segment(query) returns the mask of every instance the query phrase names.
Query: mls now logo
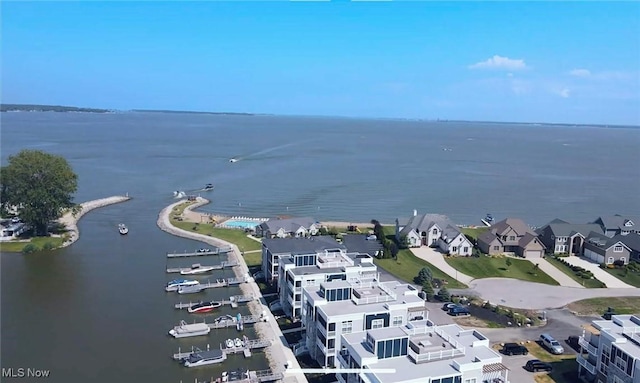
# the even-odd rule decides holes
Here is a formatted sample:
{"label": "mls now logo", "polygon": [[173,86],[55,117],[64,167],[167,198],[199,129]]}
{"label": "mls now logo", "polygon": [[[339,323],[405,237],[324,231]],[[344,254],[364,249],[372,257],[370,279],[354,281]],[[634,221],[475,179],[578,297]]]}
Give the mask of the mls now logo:
{"label": "mls now logo", "polygon": [[50,370],[46,370],[31,368],[2,368],[1,375],[4,378],[22,378],[26,377],[37,378],[47,378],[50,374]]}

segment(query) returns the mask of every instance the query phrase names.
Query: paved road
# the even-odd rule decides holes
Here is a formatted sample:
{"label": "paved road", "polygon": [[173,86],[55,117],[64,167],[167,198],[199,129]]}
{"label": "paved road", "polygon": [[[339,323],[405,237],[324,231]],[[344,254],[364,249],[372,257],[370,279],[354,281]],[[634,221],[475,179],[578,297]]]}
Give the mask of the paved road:
{"label": "paved road", "polygon": [[524,258],[530,261],[534,264],[538,264],[540,270],[544,271],[546,273],[558,282],[562,286],[580,288],[584,288],[581,284],[574,280],[556,267],[545,259],[543,258]]}
{"label": "paved road", "polygon": [[464,295],[474,295],[493,303],[515,308],[541,310],[563,307],[572,302],[584,299],[600,297],[640,296],[640,288],[596,288],[590,289],[555,286],[507,278],[485,278],[471,281],[469,289],[449,289],[452,293]]}
{"label": "paved road", "polygon": [[410,249],[415,256],[432,264],[439,269],[451,277],[451,278],[456,279],[460,282],[469,285],[474,278],[458,271],[446,262],[443,255],[439,252],[431,248],[427,247],[421,247],[417,248],[412,248]]}
{"label": "paved road", "polygon": [[564,257],[563,259],[572,265],[581,267],[590,271],[594,274],[595,278],[601,281],[609,288],[634,288],[634,286],[627,284],[604,270],[601,269],[597,263],[590,261],[582,257],[574,256]]}

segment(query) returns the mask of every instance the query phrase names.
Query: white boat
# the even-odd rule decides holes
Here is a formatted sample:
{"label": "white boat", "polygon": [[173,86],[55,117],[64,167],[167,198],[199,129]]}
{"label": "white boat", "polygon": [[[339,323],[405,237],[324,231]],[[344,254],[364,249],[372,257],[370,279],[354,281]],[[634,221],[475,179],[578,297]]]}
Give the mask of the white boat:
{"label": "white boat", "polygon": [[128,230],[129,231],[126,225],[121,223],[121,224],[118,225],[119,234],[124,235],[128,234]]}
{"label": "white boat", "polygon": [[225,343],[226,347],[229,348],[234,348],[234,340],[231,339],[227,339]]}
{"label": "white boat", "polygon": [[179,273],[182,275],[188,275],[205,273],[214,270],[214,266],[203,266],[200,264],[193,264],[190,269],[184,270],[183,270]]}
{"label": "white boat", "polygon": [[180,338],[197,336],[206,335],[211,331],[210,327],[205,323],[200,323],[188,324],[184,321],[181,321],[179,325],[175,326],[173,329],[169,331],[169,334],[176,338]]}
{"label": "white boat", "polygon": [[234,156],[234,158],[232,158],[228,161],[231,163],[234,163],[238,161],[238,158],[237,160]]}
{"label": "white boat", "polygon": [[177,290],[178,294],[188,294],[199,293],[203,291],[204,289],[199,283],[198,285],[184,286],[179,286]]}
{"label": "white boat", "polygon": [[195,280],[180,279],[176,279],[171,281],[167,283],[165,289],[167,292],[176,291],[181,287],[192,286],[199,285],[199,281]]}
{"label": "white boat", "polygon": [[238,347],[243,347],[243,343],[241,339],[239,338],[235,338],[234,343],[235,347],[240,348]]}
{"label": "white boat", "polygon": [[214,189],[214,185],[212,183],[208,183],[208,185],[207,183],[203,189],[203,191],[209,191]]}
{"label": "white boat", "polygon": [[184,367],[195,367],[218,363],[220,363],[226,360],[226,354],[220,350],[209,350],[207,351],[203,351],[191,353],[188,358],[184,362]]}
{"label": "white boat", "polygon": [[182,198],[186,197],[186,193],[183,191],[174,191],[173,194],[175,198]]}

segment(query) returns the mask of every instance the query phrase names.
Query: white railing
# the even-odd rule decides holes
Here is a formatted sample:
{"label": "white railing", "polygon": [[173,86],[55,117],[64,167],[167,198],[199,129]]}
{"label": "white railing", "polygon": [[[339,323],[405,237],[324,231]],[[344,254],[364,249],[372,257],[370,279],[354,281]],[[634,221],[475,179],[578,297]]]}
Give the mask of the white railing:
{"label": "white railing", "polygon": [[397,297],[397,295],[387,287],[384,283],[380,283],[379,286],[379,287],[382,291],[386,293],[393,298],[394,301]]}
{"label": "white railing", "polygon": [[408,325],[404,327],[405,331],[410,335],[414,335],[425,334],[431,333],[435,331],[435,328],[432,326],[422,326],[416,327]]}
{"label": "white railing", "polygon": [[318,260],[317,265],[320,269],[327,268],[337,268],[346,266],[350,266],[354,265],[344,261],[324,261]]}
{"label": "white railing", "polygon": [[579,365],[587,369],[591,374],[595,375],[596,373],[596,366],[580,355],[578,355],[576,359]]}
{"label": "white railing", "polygon": [[439,328],[437,326],[434,331],[435,331],[435,333],[441,337],[447,342],[457,349],[459,348],[464,349],[456,340],[451,337],[446,333]]}
{"label": "white railing", "polygon": [[378,295],[360,298],[358,298],[352,295],[352,299],[356,305],[364,304],[377,303],[381,303],[395,300],[395,298],[387,295]]}
{"label": "white railing", "polygon": [[587,352],[595,356],[597,356],[597,348],[586,341],[587,340],[583,337],[579,337],[579,339],[578,343],[582,348],[587,350]]}
{"label": "white railing", "polygon": [[419,354],[414,351],[410,348],[409,354],[414,360],[416,363],[420,363],[438,360],[446,358],[451,358],[465,355],[465,347],[459,348],[446,350],[423,353]]}
{"label": "white railing", "polygon": [[342,353],[338,352],[337,355],[337,359],[340,364],[340,368],[349,368],[349,364],[347,360],[344,357]]}

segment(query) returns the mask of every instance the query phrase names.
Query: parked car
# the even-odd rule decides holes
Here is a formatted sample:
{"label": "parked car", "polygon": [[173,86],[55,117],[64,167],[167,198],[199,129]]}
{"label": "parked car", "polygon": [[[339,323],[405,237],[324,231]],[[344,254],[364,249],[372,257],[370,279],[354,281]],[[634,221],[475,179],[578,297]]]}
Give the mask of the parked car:
{"label": "parked car", "polygon": [[579,349],[579,337],[574,335],[567,337],[566,343],[572,348],[577,351],[581,351]]}
{"label": "parked car", "polygon": [[526,369],[532,372],[545,371],[549,372],[553,369],[551,364],[550,364],[536,359],[527,361],[525,368]]}
{"label": "parked car", "polygon": [[564,353],[564,349],[561,344],[550,335],[546,333],[544,333],[540,335],[541,344],[542,343],[551,353],[556,354],[560,354]]}
{"label": "parked car", "polygon": [[456,304],[452,302],[447,302],[443,304],[442,309],[444,311],[449,311],[450,309],[451,308],[456,306]]}
{"label": "parked car", "polygon": [[470,311],[467,308],[460,306],[455,305],[449,309],[448,314],[454,316],[466,316],[470,315]]}
{"label": "parked car", "polygon": [[524,346],[517,343],[505,343],[502,349],[501,350],[502,353],[506,355],[527,355],[528,353],[528,349]]}

